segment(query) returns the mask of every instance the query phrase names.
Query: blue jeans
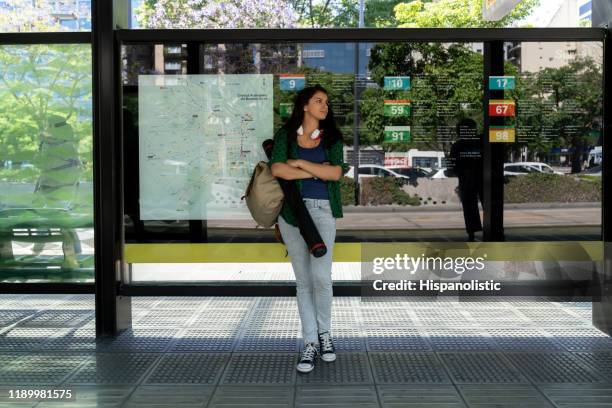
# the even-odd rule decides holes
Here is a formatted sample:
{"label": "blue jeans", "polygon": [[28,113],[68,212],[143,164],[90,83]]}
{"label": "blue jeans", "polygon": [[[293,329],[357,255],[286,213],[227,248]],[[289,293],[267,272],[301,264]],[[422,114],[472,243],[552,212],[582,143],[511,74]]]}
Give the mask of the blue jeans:
{"label": "blue jeans", "polygon": [[318,334],[331,330],[332,283],[331,273],[333,248],[336,232],[336,221],[332,214],[328,200],[304,198],[304,202],[327,248],[327,253],[322,257],[316,258],[310,254],[298,228],[289,224],[279,215],[278,222],[280,231],[290,257],[296,280],[296,288],[298,308],[302,326],[302,335],[305,342],[313,342],[318,343]]}

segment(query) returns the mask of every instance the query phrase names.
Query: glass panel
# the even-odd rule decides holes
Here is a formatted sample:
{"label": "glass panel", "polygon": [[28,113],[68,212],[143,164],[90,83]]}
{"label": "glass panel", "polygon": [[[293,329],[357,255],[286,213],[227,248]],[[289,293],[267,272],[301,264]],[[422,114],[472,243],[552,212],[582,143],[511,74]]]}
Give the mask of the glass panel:
{"label": "glass panel", "polygon": [[91,31],[91,0],[40,0],[36,1],[26,0],[0,1],[0,32],[44,32],[67,31]]}
{"label": "glass panel", "polygon": [[0,281],[92,281],[94,274],[92,154],[91,46],[75,45],[0,45],[0,161]]}
{"label": "glass panel", "polygon": [[[552,43],[524,42],[506,44],[507,53],[506,76],[516,76],[515,89],[505,89],[503,100],[516,106],[516,112],[503,117],[504,124],[516,129],[516,141],[504,144],[506,153],[504,194],[506,238],[521,241],[526,234],[540,240],[562,239],[573,240],[601,240],[602,165],[602,71],[603,55],[602,44],[597,42],[562,42]],[[515,106],[499,103],[496,109]]]}

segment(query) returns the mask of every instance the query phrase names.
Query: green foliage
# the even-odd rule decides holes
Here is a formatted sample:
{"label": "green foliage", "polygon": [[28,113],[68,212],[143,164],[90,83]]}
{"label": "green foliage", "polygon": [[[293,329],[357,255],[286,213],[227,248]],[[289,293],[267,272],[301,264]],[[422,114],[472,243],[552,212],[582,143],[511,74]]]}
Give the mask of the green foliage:
{"label": "green foliage", "polygon": [[[35,184],[36,205],[43,207],[69,207],[74,198],[78,180],[91,179],[92,135],[91,90],[91,46],[67,44],[63,45],[0,45],[0,109],[3,113],[0,118],[0,168],[9,160],[13,162],[13,170],[2,170],[2,178],[7,182],[28,181]],[[29,162],[36,166],[35,170],[18,171],[21,162]],[[36,180],[31,179],[36,174]]]}
{"label": "green foliage", "polygon": [[383,205],[387,204],[410,205],[420,205],[420,200],[415,196],[411,196],[401,189],[401,180],[391,177],[371,177],[369,178],[364,178],[360,181],[361,185],[361,196],[360,203],[363,205]]}
{"label": "green foliage", "polygon": [[354,179],[349,177],[343,176],[340,180],[340,185],[342,205],[355,205],[355,183]]}
{"label": "green foliage", "polygon": [[[386,149],[394,151],[406,151],[412,148],[436,150],[448,152],[451,148],[447,138],[439,142],[436,130],[437,126],[452,126],[464,117],[470,117],[482,124],[482,55],[462,44],[445,45],[437,43],[382,43],[372,48],[369,66],[372,80],[380,87],[366,89],[362,95],[363,102],[360,107],[361,121],[366,129],[361,136],[363,144],[382,144],[384,136],[384,126],[409,124],[414,128],[420,128],[419,134],[427,135],[416,143],[386,144]],[[387,118],[383,116],[384,99],[406,99],[420,102],[411,106],[413,111],[411,123],[403,123],[405,118]],[[411,76],[411,89],[407,91],[383,91],[384,76],[393,74]],[[452,116],[438,116],[437,109],[438,100],[454,107]]]}
{"label": "green foliage", "polygon": [[416,0],[399,4],[394,8],[396,20],[400,27],[411,28],[494,28],[507,27],[530,14],[533,9],[539,4],[539,0],[523,0],[506,16],[498,21],[485,21],[482,17],[482,0],[440,0],[435,2]]}
{"label": "green foliage", "polygon": [[531,173],[523,176],[510,177],[508,182],[504,187],[504,202],[510,203],[553,202],[600,202],[602,199],[602,191],[601,176],[588,181],[567,175],[562,175],[542,173]]}

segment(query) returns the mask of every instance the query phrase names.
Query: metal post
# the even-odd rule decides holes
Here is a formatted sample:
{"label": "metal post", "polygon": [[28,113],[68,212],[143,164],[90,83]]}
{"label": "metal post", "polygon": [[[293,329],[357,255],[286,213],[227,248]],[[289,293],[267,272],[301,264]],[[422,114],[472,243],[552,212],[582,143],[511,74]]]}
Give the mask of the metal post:
{"label": "metal post", "polygon": [[501,124],[496,122],[499,118],[489,118],[488,111],[489,99],[503,99],[503,91],[489,91],[489,75],[503,75],[504,71],[503,41],[484,42],[484,62],[483,87],[484,91],[483,100],[484,117],[483,136],[484,147],[483,154],[483,241],[504,241],[503,213],[503,181],[504,145],[500,143],[489,143],[489,125]]}
{"label": "metal post", "polygon": [[359,131],[359,43],[355,41],[354,50],[355,48],[354,61],[354,95],[353,118],[353,161],[355,188],[355,204],[359,206],[360,200],[359,171],[358,173],[360,157],[359,152],[360,148]]}
{"label": "metal post", "polygon": [[[189,42],[187,45],[187,74],[190,75],[198,74],[201,72],[202,62],[200,42]],[[189,230],[190,242],[197,243],[201,243],[208,242],[207,235],[207,220],[189,220]]]}
{"label": "metal post", "polygon": [[593,325],[607,334],[612,335],[612,216],[605,213],[606,203],[609,207],[612,200],[612,167],[609,162],[612,158],[612,143],[609,139],[612,135],[612,96],[612,29],[608,29],[604,39],[603,56],[603,98],[602,148],[603,152],[602,163],[602,236],[604,248],[604,257],[602,267],[597,269],[594,277],[595,289],[595,294],[592,305],[592,315]]}
{"label": "metal post", "polygon": [[95,274],[95,291],[96,337],[115,335],[118,330],[128,327],[131,322],[131,308],[130,298],[117,296],[117,283],[123,278],[123,213],[122,174],[121,115],[117,113],[120,106],[118,102],[119,81],[118,74],[119,61],[114,44],[114,27],[113,2],[100,0],[92,2],[93,107],[94,210]]}

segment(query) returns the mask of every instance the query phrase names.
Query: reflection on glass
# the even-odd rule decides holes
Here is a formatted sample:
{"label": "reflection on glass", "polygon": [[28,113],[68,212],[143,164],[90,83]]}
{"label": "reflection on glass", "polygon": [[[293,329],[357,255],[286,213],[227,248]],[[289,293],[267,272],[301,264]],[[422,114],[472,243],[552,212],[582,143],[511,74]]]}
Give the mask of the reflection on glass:
{"label": "reflection on glass", "polygon": [[66,31],[91,31],[91,0],[39,0],[35,1],[27,0],[11,0],[9,1],[0,1],[0,32],[43,32]]}
{"label": "reflection on glass", "polygon": [[[516,88],[504,92],[504,98],[516,103],[516,114],[506,118],[506,124],[517,130],[515,142],[505,144],[506,160],[504,164],[506,216],[506,227],[521,235],[523,229],[543,226],[549,229],[538,232],[543,235],[574,237],[578,239],[601,240],[601,208],[602,186],[601,182],[602,142],[602,43],[583,42],[543,43],[506,43],[506,48],[512,51],[506,65],[506,75],[516,76]],[[527,217],[511,217],[511,213],[522,214]]]}
{"label": "reflection on glass", "polygon": [[3,114],[0,118],[0,222],[1,280],[47,279],[52,280],[93,279],[93,223],[91,81],[91,54],[89,45],[32,45],[28,46],[0,46],[0,110]]}

